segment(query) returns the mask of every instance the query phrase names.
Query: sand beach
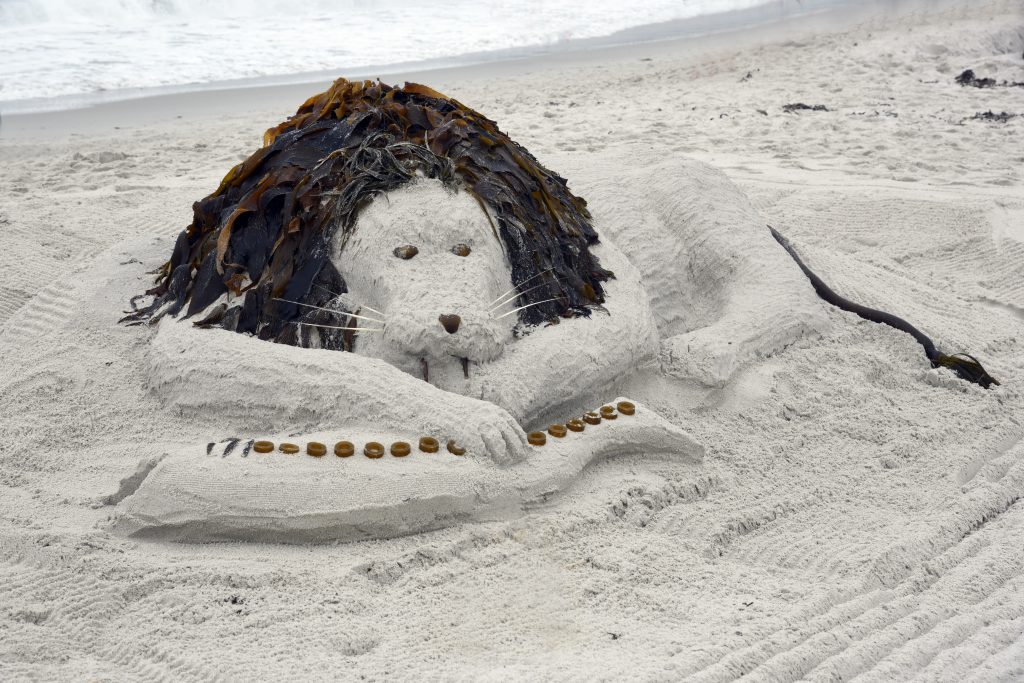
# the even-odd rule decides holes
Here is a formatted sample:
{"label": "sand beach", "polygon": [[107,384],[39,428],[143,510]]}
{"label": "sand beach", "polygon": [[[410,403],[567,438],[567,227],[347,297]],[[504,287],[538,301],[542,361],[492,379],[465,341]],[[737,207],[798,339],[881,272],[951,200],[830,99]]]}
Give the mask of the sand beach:
{"label": "sand beach", "polygon": [[[1017,0],[974,2],[896,2],[819,12],[724,33],[524,56],[499,62],[387,74],[385,83],[421,82],[488,115],[604,216],[619,217],[615,240],[626,245],[641,196],[620,196],[636,170],[678,157],[720,169],[839,293],[911,320],[945,349],[975,354],[1002,384],[987,390],[930,367],[912,337],[824,305],[825,325],[743,365],[720,386],[663,377],[654,384],[619,382],[704,448],[701,462],[635,453],[593,462],[556,493],[526,507],[420,533],[351,542],[183,542],[126,535],[115,524],[122,484],[146,458],[228,436],[251,423],[227,412],[199,413],[171,405],[150,368],[155,330],[116,323],[192,218],[193,203],[213,191],[229,168],[259,149],[264,133],[332,79],[159,94],[72,110],[3,115],[0,131],[0,515],[0,680],[298,680],[1013,681],[1024,677],[1024,86],[1024,11]],[[241,362],[206,380],[224,391],[261,391]],[[297,410],[266,432],[312,431]],[[956,82],[966,69],[996,82],[991,88]]]}

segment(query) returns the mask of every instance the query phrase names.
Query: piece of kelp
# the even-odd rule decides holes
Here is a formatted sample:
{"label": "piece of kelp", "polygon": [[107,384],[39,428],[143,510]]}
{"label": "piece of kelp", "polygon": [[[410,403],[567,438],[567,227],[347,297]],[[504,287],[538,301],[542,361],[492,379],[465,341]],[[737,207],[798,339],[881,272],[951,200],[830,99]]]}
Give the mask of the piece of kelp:
{"label": "piece of kelp", "polygon": [[973,87],[981,89],[1000,87],[1024,87],[1024,82],[998,81],[990,77],[977,77],[973,70],[967,69],[954,79],[960,86],[969,87]]}
{"label": "piece of kelp", "polygon": [[970,120],[977,120],[989,122],[1005,123],[1018,116],[1018,114],[1005,112],[995,113],[991,110],[987,110],[989,111],[976,113],[968,119]]}
{"label": "piece of kelp", "polygon": [[954,79],[961,86],[967,87],[986,88],[994,87],[996,83],[995,79],[989,78],[978,78],[973,70],[967,69]]}
{"label": "piece of kelp", "polygon": [[[342,249],[362,207],[375,196],[414,181],[417,171],[470,192],[486,211],[511,263],[513,283],[530,283],[519,289],[520,320],[529,325],[584,314],[604,302],[602,283],[612,276],[588,249],[599,240],[584,200],[570,193],[565,179],[543,167],[530,153],[499,130],[495,122],[459,102],[420,84],[407,83],[401,88],[379,82],[338,80],[326,91],[307,100],[292,117],[265,132],[264,146],[229,171],[215,192],[195,203],[192,223],[179,236],[169,260],[160,268],[151,304],[127,314],[125,322],[155,322],[167,313],[176,314],[188,303],[187,316],[199,314],[227,293],[243,300],[204,317],[198,324],[255,334],[262,339],[303,346],[311,345],[309,325],[345,326],[351,312],[335,305],[331,313],[294,303],[329,308],[347,289],[343,273],[337,271],[330,257],[339,244]],[[350,350],[353,335],[320,328],[318,347]]]}
{"label": "piece of kelp", "polygon": [[793,113],[799,111],[830,111],[826,106],[820,104],[812,105],[808,105],[804,103],[791,103],[789,104],[783,105],[782,109],[784,113]]}

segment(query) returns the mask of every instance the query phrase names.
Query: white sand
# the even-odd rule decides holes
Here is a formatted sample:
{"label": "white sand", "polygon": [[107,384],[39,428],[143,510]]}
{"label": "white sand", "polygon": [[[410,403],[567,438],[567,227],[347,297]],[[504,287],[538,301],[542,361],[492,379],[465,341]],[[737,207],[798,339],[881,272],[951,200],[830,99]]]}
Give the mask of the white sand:
{"label": "white sand", "polygon": [[[1004,386],[987,392],[927,369],[919,347],[908,336],[830,309],[831,332],[802,340],[743,371],[723,388],[710,391],[665,380],[656,408],[707,446],[699,474],[689,463],[629,456],[599,463],[566,492],[532,508],[529,514],[390,540],[333,545],[176,544],[129,540],[107,529],[111,508],[102,502],[145,456],[226,435],[236,425],[164,410],[144,378],[148,337],[137,329],[103,325],[98,312],[118,309],[122,292],[78,285],[143,275],[135,253],[168,251],[192,207],[283,113],[259,111],[149,125],[108,135],[0,142],[0,227],[6,266],[0,278],[0,679],[92,680],[394,677],[727,680],[746,673],[756,680],[1018,680],[1024,676],[1024,403],[1021,399],[1024,268],[1023,117],[1004,124],[962,120],[984,110],[1024,113],[1024,89],[962,89],[951,80],[962,70],[1024,81],[1024,27],[1018,1],[876,19],[783,42],[695,55],[682,46],[642,49],[602,65],[536,64],[496,82],[437,78],[429,84],[486,113],[592,201],[587,180],[661,149],[719,165],[840,293],[911,318],[946,349],[975,352]],[[790,102],[827,105],[829,112],[781,113]],[[99,271],[94,257],[111,248],[123,250]]]}

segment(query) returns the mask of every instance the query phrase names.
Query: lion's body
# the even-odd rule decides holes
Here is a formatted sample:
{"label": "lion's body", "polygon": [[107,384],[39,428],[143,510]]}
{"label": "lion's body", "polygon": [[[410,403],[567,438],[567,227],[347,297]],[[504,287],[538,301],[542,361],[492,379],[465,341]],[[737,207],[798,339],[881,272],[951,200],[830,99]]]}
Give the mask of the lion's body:
{"label": "lion's body", "polygon": [[802,335],[823,332],[829,325],[823,305],[787,253],[778,247],[765,226],[766,222],[745,194],[717,168],[687,158],[644,158],[632,151],[618,160],[607,160],[596,173],[588,164],[568,159],[560,166],[573,180],[573,188],[587,198],[601,239],[614,242],[643,275],[644,290],[655,317],[659,338],[662,370],[673,377],[698,381],[707,386],[720,386],[729,380],[736,370],[756,358],[780,349]]}

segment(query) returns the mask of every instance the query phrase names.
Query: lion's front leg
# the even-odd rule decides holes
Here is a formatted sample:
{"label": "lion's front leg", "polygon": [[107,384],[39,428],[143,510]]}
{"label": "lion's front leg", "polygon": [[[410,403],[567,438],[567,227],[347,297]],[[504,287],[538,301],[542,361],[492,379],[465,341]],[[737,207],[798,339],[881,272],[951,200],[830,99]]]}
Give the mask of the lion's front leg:
{"label": "lion's front leg", "polygon": [[165,406],[200,419],[215,415],[217,424],[231,424],[234,437],[278,432],[338,430],[354,428],[380,432],[409,432],[434,436],[444,443],[451,438],[466,449],[468,456],[486,457],[501,465],[523,460],[527,446],[525,433],[508,412],[491,403],[443,391],[380,360],[345,352],[297,348],[263,341],[243,335],[219,330],[197,330],[187,321],[164,320],[149,350],[149,386]]}

